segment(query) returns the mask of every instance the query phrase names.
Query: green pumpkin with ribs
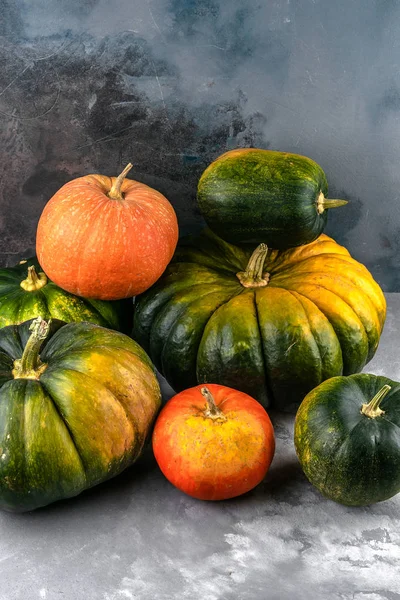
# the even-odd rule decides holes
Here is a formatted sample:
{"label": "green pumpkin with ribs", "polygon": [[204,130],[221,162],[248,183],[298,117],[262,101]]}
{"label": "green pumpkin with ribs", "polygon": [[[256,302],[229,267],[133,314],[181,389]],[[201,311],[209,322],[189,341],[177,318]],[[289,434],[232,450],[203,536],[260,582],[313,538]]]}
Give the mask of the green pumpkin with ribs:
{"label": "green pumpkin with ribs", "polygon": [[312,243],[284,251],[268,249],[265,245],[240,247],[225,242],[207,229],[197,236],[191,236],[181,241],[170,265],[157,283],[136,299],[133,336],[148,353],[156,366],[176,391],[202,383],[218,383],[246,392],[265,405],[292,411],[311,389],[329,377],[361,371],[377,349],[386,314],[386,303],[382,291],[366,268],[351,257],[348,251],[324,234]]}
{"label": "green pumpkin with ribs", "polygon": [[120,473],[137,459],[142,450],[161,402],[160,389],[151,362],[139,345],[126,335],[89,323],[64,323],[60,321],[47,322],[40,318],[0,329],[0,509],[21,512],[31,510],[58,500],[75,496],[81,492]]}
{"label": "green pumpkin with ribs", "polygon": [[130,333],[132,324],[133,303],[131,299],[116,301],[106,301],[87,299],[73,295],[57,286],[50,280],[42,270],[36,258],[34,257],[21,261],[17,266],[0,269],[0,328],[6,326],[19,323],[40,316],[44,319],[57,319],[67,322],[76,322],[85,321],[90,322],[126,333]]}

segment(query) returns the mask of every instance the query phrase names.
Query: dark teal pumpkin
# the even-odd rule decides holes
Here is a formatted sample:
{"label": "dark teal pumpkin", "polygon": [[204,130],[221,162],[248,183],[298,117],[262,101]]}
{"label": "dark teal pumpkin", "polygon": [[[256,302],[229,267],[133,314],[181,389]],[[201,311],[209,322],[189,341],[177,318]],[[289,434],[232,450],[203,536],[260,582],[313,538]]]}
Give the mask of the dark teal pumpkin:
{"label": "dark teal pumpkin", "polygon": [[385,500],[400,492],[400,384],[385,377],[367,374],[358,374],[347,377],[335,377],[327,380],[309,393],[300,406],[296,417],[294,438],[296,451],[303,469],[308,479],[323,494],[334,501],[348,505],[367,505]]}
{"label": "dark teal pumpkin", "polygon": [[80,321],[86,321],[117,330],[130,333],[132,324],[133,304],[132,299],[121,301],[110,301],[90,300],[78,297],[62,289],[49,280],[42,271],[36,257],[22,261],[14,267],[0,269],[0,327],[19,323],[40,316],[45,319],[54,318],[67,322]]}
{"label": "dark teal pumpkin", "polygon": [[0,508],[12,511],[28,511],[61,499],[77,495],[84,490],[116,475],[133,463],[140,454],[160,404],[160,390],[151,362],[139,345],[126,335],[89,323],[65,323],[53,321],[50,330],[47,322],[40,319],[0,329]]}
{"label": "dark teal pumpkin", "polygon": [[247,243],[264,243],[275,249],[285,249],[309,243],[316,239],[323,231],[327,220],[327,209],[345,205],[348,201],[327,199],[327,181],[323,170],[316,162],[304,156],[290,153],[251,148],[242,148],[227,152],[216,159],[204,172],[199,180],[197,197],[200,210],[211,230],[223,239],[234,244]]}

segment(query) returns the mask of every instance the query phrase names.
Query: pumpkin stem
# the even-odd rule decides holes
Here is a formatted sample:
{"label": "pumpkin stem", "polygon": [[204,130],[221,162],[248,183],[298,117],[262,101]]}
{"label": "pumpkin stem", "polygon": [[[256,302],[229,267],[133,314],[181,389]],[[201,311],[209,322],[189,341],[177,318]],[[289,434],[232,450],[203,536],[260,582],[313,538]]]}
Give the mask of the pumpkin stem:
{"label": "pumpkin stem", "polygon": [[348,204],[348,200],[336,199],[327,199],[322,192],[320,192],[316,202],[317,210],[318,214],[322,214],[325,210],[342,206]]}
{"label": "pumpkin stem", "polygon": [[219,420],[226,421],[227,419],[223,412],[216,406],[215,400],[209,389],[206,387],[202,387],[200,391],[203,396],[206,400],[206,408],[204,411],[205,416],[214,420]]}
{"label": "pumpkin stem", "polygon": [[269,272],[263,272],[264,266],[268,251],[268,246],[262,242],[254,251],[250,258],[245,271],[236,273],[236,275],[243,287],[249,288],[258,287],[264,287],[268,284],[270,276]]}
{"label": "pumpkin stem", "polygon": [[108,194],[109,198],[117,200],[123,200],[123,196],[121,192],[121,187],[126,176],[133,166],[130,162],[120,174],[118,177],[116,177]]}
{"label": "pumpkin stem", "polygon": [[26,291],[32,292],[40,289],[46,285],[48,281],[47,277],[44,272],[37,273],[34,265],[28,267],[28,274],[25,280],[21,281],[20,286]]}
{"label": "pumpkin stem", "polygon": [[374,397],[369,403],[363,404],[361,409],[361,413],[371,418],[375,418],[385,413],[379,406],[383,399],[391,389],[391,386],[385,384],[378,393]]}
{"label": "pumpkin stem", "polygon": [[41,375],[47,367],[47,364],[41,362],[39,352],[43,342],[47,337],[49,333],[51,320],[47,322],[40,317],[39,317],[31,323],[29,330],[32,332],[25,346],[21,359],[16,359],[14,362],[14,368],[12,372],[14,379],[24,378],[27,379],[39,379]]}

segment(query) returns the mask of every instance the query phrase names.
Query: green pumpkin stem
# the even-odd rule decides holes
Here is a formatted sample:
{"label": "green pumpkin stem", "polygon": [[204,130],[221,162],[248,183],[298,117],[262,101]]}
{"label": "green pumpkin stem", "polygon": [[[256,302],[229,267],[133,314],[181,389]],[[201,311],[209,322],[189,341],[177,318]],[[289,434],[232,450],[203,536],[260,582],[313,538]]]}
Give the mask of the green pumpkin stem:
{"label": "green pumpkin stem", "polygon": [[389,391],[393,388],[386,384],[381,389],[374,397],[369,403],[362,405],[361,412],[370,418],[375,418],[385,413],[380,407],[380,404]]}
{"label": "green pumpkin stem", "polygon": [[211,419],[216,420],[226,421],[227,419],[223,412],[216,406],[215,400],[209,389],[206,387],[202,387],[200,391],[203,396],[206,400],[206,408],[204,411],[204,416]]}
{"label": "green pumpkin stem", "polygon": [[21,359],[16,359],[14,362],[14,368],[12,372],[14,379],[18,379],[22,378],[29,379],[39,379],[41,375],[47,367],[47,364],[41,362],[39,352],[43,342],[47,337],[49,333],[51,320],[47,322],[40,317],[39,317],[31,323],[30,330],[32,332],[25,346]]}
{"label": "green pumpkin stem", "polygon": [[268,284],[270,276],[268,272],[264,272],[264,265],[268,251],[268,246],[262,242],[254,251],[250,258],[245,271],[236,273],[236,275],[242,286],[247,288],[264,287]]}
{"label": "green pumpkin stem", "polygon": [[325,210],[342,206],[348,204],[348,200],[336,199],[327,199],[321,191],[316,202],[317,210],[318,214],[322,214]]}
{"label": "green pumpkin stem", "polygon": [[25,280],[21,281],[20,286],[26,291],[31,292],[36,291],[40,289],[45,286],[48,282],[47,276],[42,272],[37,273],[34,265],[28,267],[28,274]]}
{"label": "green pumpkin stem", "polygon": [[108,193],[108,197],[112,199],[119,200],[123,200],[123,196],[121,192],[121,187],[126,176],[133,166],[130,162],[115,180],[109,192]]}

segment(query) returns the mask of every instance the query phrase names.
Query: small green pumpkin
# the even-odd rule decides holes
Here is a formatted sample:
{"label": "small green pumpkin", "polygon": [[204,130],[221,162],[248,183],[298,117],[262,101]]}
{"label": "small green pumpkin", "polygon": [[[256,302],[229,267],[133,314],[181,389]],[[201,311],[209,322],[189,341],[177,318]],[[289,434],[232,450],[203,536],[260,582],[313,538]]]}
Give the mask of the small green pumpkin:
{"label": "small green pumpkin", "polygon": [[305,474],[311,483],[325,496],[339,503],[347,505],[367,505],[385,500],[400,492],[400,384],[385,377],[367,374],[356,374],[348,377],[338,376],[325,381],[309,393],[302,402],[296,415],[294,437],[296,451]]}
{"label": "small green pumpkin", "polygon": [[41,269],[38,260],[34,257],[23,261],[13,267],[0,269],[0,327],[16,324],[40,316],[44,319],[54,318],[67,322],[75,322],[86,321],[130,334],[132,324],[133,304],[131,299],[120,301],[111,301],[91,300],[76,296],[62,289],[49,280]]}
{"label": "small green pumpkin", "polygon": [[152,364],[144,351],[129,336],[89,323],[64,323],[53,320],[51,328],[47,322],[39,318],[19,325],[5,327],[0,330],[0,508],[11,511],[28,511],[61,499],[75,496],[84,490],[116,475],[134,462],[140,454],[159,407],[161,399],[160,390]]}
{"label": "small green pumpkin", "polygon": [[197,197],[200,210],[211,230],[223,239],[234,244],[245,243],[265,243],[270,247],[276,249],[285,249],[313,242],[323,232],[327,219],[327,209],[345,205],[348,201],[327,199],[327,181],[323,170],[316,162],[307,157],[291,153],[252,148],[241,148],[224,153],[208,166],[199,180]]}

